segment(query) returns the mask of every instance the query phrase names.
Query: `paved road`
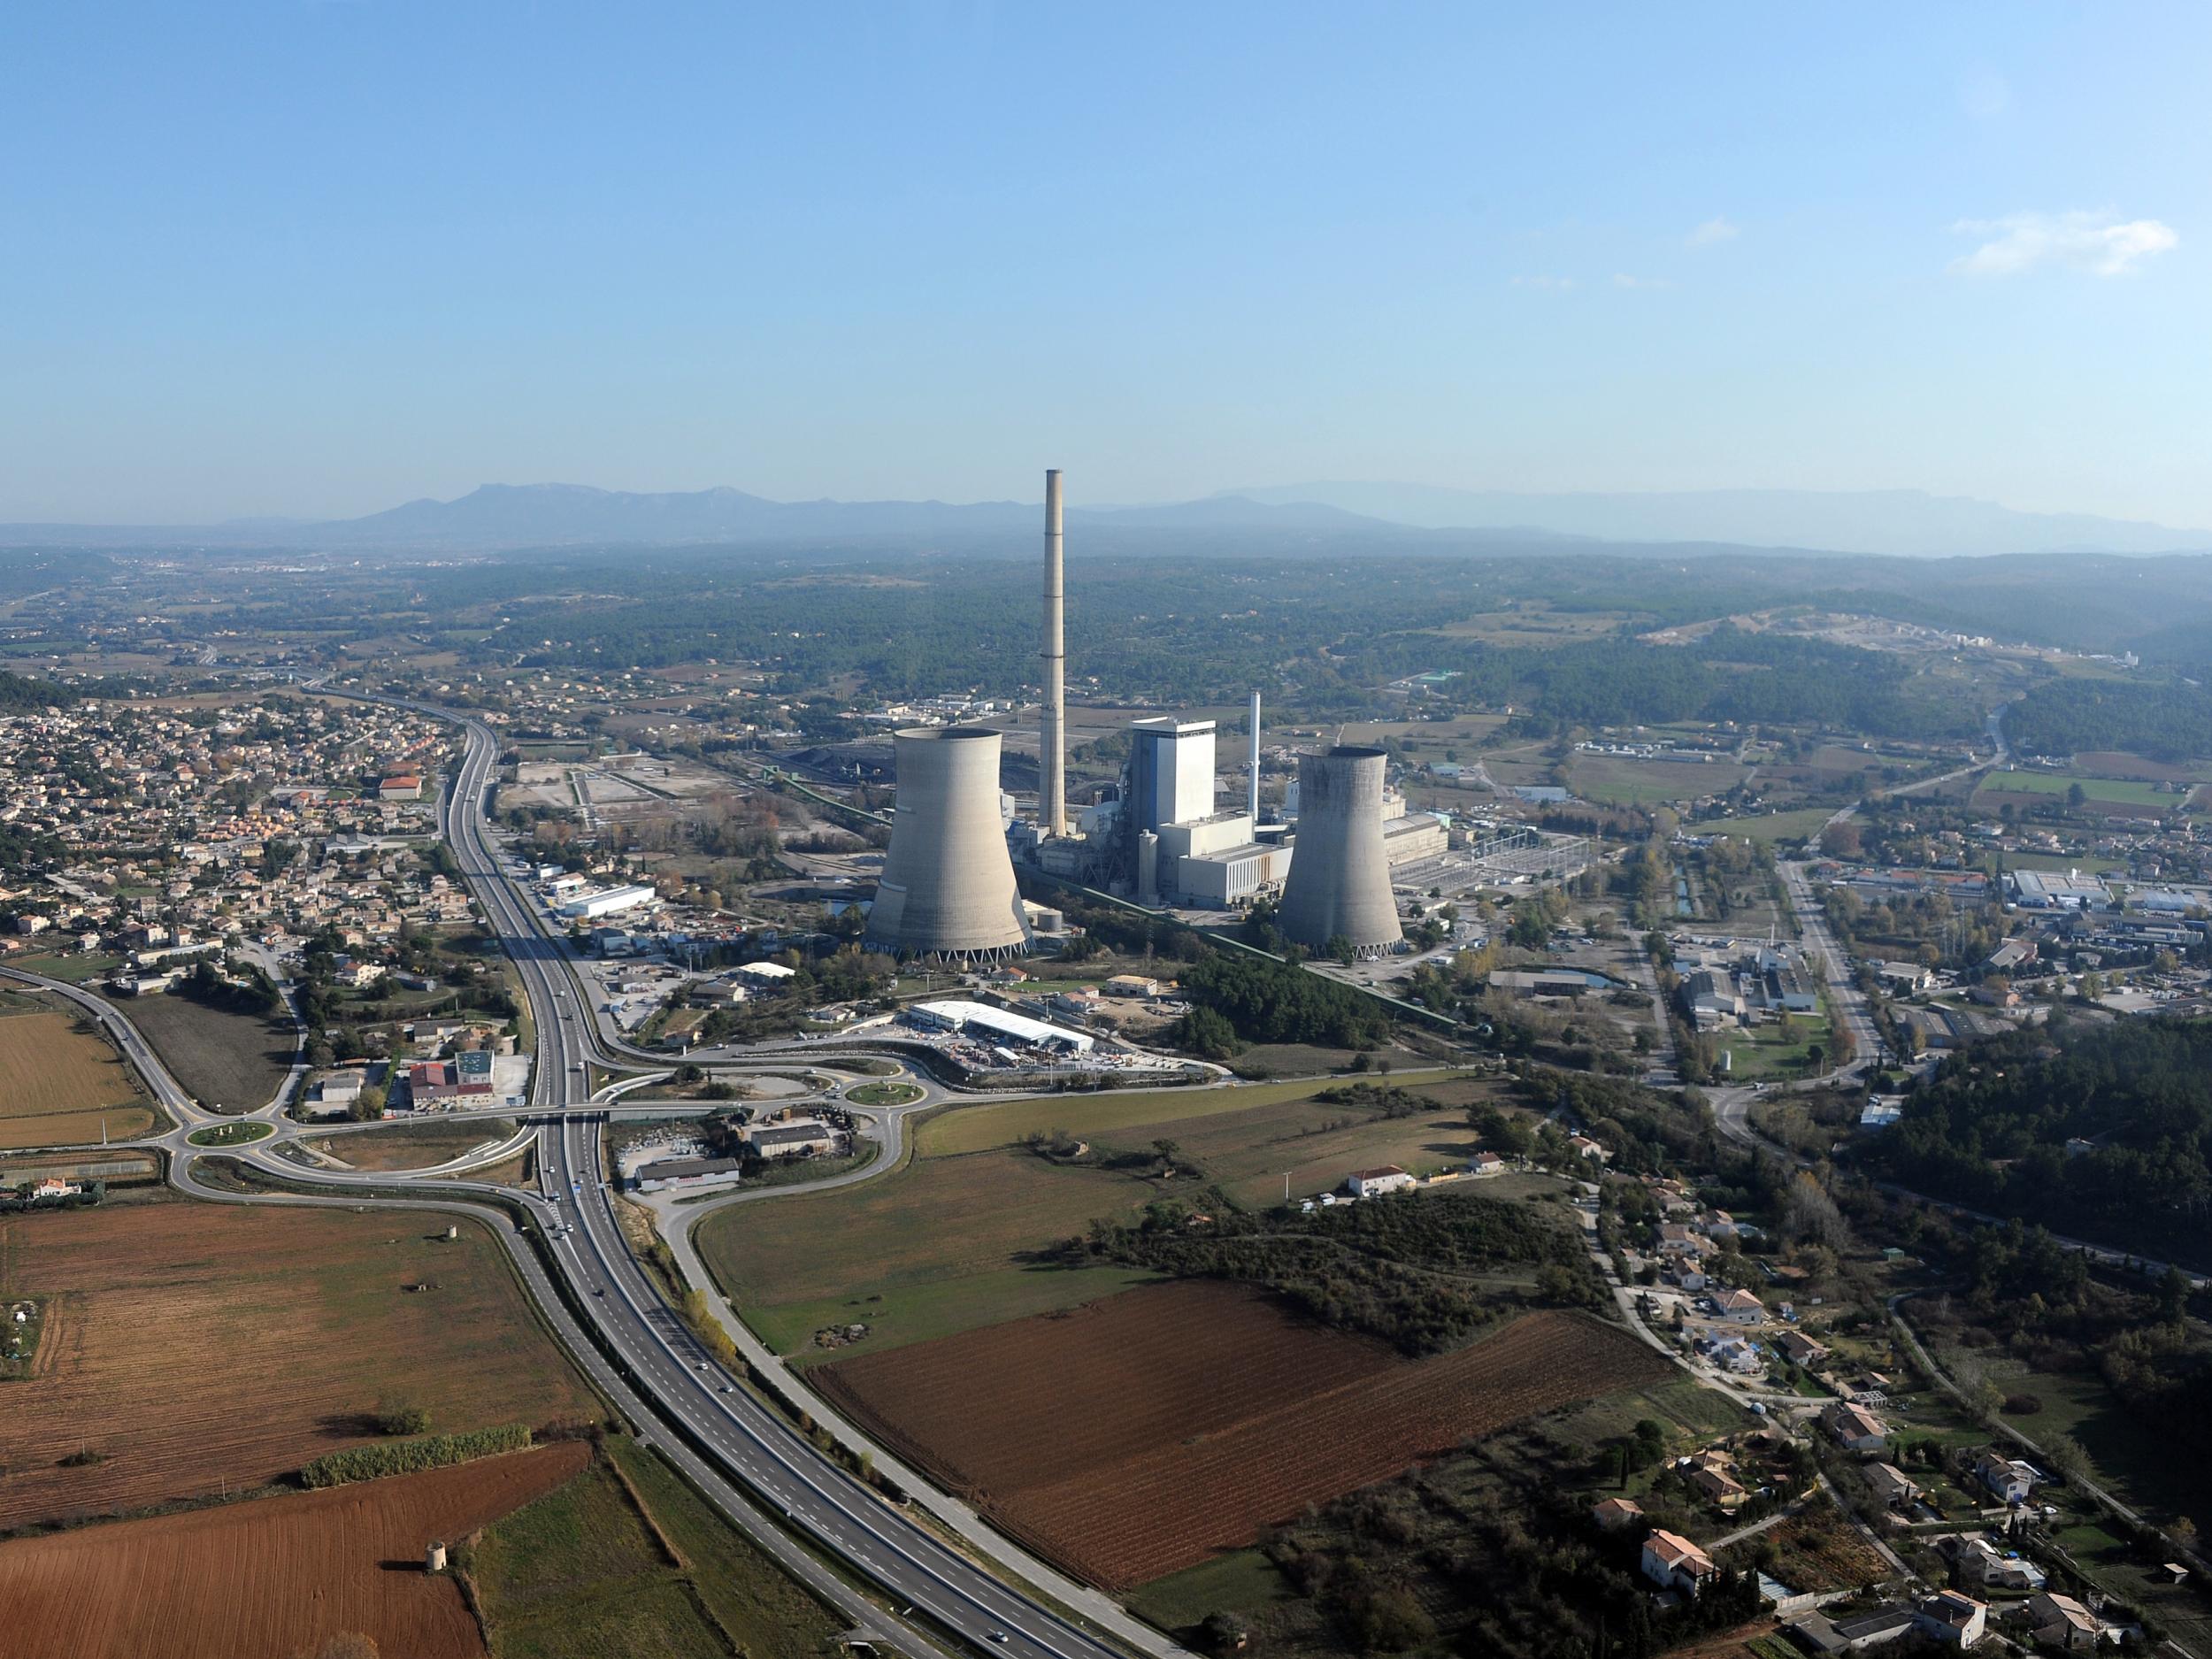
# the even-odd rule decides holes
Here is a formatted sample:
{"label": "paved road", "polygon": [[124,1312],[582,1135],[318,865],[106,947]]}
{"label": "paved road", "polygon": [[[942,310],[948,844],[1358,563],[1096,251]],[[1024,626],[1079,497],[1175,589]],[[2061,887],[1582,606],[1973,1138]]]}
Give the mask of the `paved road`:
{"label": "paved road", "polygon": [[[567,1229],[557,1246],[561,1263],[608,1340],[663,1409],[687,1423],[721,1466],[826,1548],[893,1595],[984,1648],[1066,1659],[1106,1659],[1118,1649],[1025,1592],[1014,1589],[882,1499],[722,1373],[647,1279],[620,1235],[599,1156],[598,1123],[571,1115],[540,1130],[540,1164]],[[534,1019],[537,1103],[562,1104],[584,1094],[588,1064],[601,1050],[570,968],[500,869],[482,816],[497,749],[489,729],[472,721],[457,786],[442,809],[444,830],[489,924],[513,956]],[[1144,1632],[1146,1649],[1160,1655],[1179,1651],[1157,1635]]]}

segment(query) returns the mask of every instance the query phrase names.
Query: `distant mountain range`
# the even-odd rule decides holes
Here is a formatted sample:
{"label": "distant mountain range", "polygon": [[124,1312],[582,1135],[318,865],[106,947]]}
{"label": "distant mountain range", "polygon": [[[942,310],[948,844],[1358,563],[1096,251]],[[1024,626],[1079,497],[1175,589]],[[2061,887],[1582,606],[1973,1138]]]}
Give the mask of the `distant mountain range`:
{"label": "distant mountain range", "polygon": [[1924,557],[2080,552],[2149,554],[2212,549],[2212,532],[2083,515],[2026,513],[1971,498],[1935,495],[1915,490],[1834,492],[1779,490],[1541,494],[1471,491],[1419,484],[1333,481],[1233,491],[1233,498],[1263,503],[1315,503],[1409,527],[1536,531],[1613,541],[1684,541]]}
{"label": "distant mountain range", "polygon": [[[1547,495],[1467,491],[1412,484],[1340,482],[1268,487],[1156,506],[1070,508],[1069,526],[1102,551],[1187,545],[1195,550],[1355,553],[1364,547],[1440,553],[1613,544],[1613,550],[1648,553],[1688,544],[1929,557],[2092,551],[2142,554],[2212,549],[2212,533],[2090,517],[2018,512],[1990,503],[1914,492],[1741,491]],[[564,484],[487,485],[453,501],[419,500],[359,518],[324,522],[250,519],[210,526],[0,525],[0,546],[459,550],[601,546],[828,546],[920,551],[1017,551],[1041,530],[1041,507],[1026,503],[775,501],[733,488],[648,495]]]}
{"label": "distant mountain range", "polygon": [[[172,544],[243,548],[474,549],[620,545],[796,545],[830,543],[978,546],[1041,535],[1041,504],[1009,502],[779,502],[726,487],[695,492],[644,494],[564,484],[493,485],[449,502],[425,498],[359,518],[323,522],[248,518],[210,526],[0,525],[0,545],[121,547]],[[1359,534],[1392,540],[1417,539],[1419,533],[1319,503],[1259,503],[1221,495],[1191,503],[1147,507],[1069,509],[1070,525],[1138,532],[1262,532],[1291,536]]]}

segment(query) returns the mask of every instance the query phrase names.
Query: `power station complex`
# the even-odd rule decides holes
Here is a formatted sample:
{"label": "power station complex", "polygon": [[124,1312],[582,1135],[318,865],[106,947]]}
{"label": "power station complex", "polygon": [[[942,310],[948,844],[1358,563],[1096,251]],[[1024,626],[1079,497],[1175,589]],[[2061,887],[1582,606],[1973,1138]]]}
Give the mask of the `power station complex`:
{"label": "power station complex", "polygon": [[1065,774],[1064,497],[1059,470],[1046,472],[1038,808],[1033,820],[1007,825],[1000,807],[1001,733],[986,726],[912,727],[894,733],[896,795],[891,840],[865,939],[871,947],[912,957],[986,960],[1025,950],[1030,930],[1014,879],[1014,857],[1051,874],[1133,896],[1141,905],[1229,910],[1280,893],[1278,925],[1286,938],[1315,950],[1344,941],[1363,956],[1396,949],[1402,940],[1389,871],[1444,852],[1448,835],[1440,819],[1406,812],[1403,799],[1386,788],[1383,750],[1341,747],[1303,757],[1286,803],[1285,823],[1263,822],[1260,795],[1260,695],[1250,697],[1248,787],[1241,804],[1218,810],[1215,721],[1156,715],[1133,721],[1128,764],[1114,795],[1071,812]]}

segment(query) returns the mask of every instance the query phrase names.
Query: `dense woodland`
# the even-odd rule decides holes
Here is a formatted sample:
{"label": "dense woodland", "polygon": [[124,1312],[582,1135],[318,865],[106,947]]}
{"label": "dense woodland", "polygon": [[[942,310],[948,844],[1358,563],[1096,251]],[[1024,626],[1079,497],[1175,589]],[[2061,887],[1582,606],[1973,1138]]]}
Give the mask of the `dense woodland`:
{"label": "dense woodland", "polygon": [[1864,1158],[1873,1168],[1915,1189],[1995,1213],[2041,1222],[2062,1233],[2212,1268],[2212,1019],[2133,1019],[2095,1026],[2074,1021],[2049,1033],[2032,1029],[1995,1039],[1944,1060],[1932,1082],[1910,1096],[1900,1123],[1869,1144]]}
{"label": "dense woodland", "polygon": [[2069,756],[2089,751],[2118,750],[2141,754],[2161,761],[2177,762],[2200,757],[2212,745],[2212,688],[2163,677],[2122,680],[2069,679],[2038,686],[2007,712],[2007,733],[2016,749],[2030,754]]}
{"label": "dense woodland", "polygon": [[[1325,1325],[1375,1335],[1415,1356],[1456,1348],[1487,1324],[1525,1305],[1595,1306],[1605,1298],[1578,1233],[1550,1208],[1453,1193],[1434,1198],[1407,1197],[1317,1208],[1309,1214],[1284,1207],[1253,1215],[1215,1210],[1202,1221],[1179,1203],[1155,1203],[1138,1224],[1094,1221],[1087,1237],[1066,1241],[1060,1255],[1070,1263],[1110,1261],[1177,1276],[1225,1279],[1263,1286]],[[1533,1286],[1517,1294],[1476,1276],[1532,1270]]]}

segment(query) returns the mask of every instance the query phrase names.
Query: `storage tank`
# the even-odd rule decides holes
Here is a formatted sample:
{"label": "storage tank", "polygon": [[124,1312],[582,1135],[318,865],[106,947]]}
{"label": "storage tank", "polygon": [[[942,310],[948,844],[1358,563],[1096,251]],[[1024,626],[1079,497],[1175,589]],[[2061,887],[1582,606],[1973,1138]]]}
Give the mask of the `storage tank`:
{"label": "storage tank", "polygon": [[1301,759],[1298,781],[1300,816],[1294,856],[1276,925],[1286,937],[1317,952],[1341,935],[1363,956],[1380,955],[1397,945],[1403,936],[1390,882],[1383,830],[1383,803],[1386,756],[1380,749],[1340,746]]}
{"label": "storage tank", "polygon": [[892,835],[865,937],[869,946],[906,956],[990,957],[1024,951],[1029,940],[999,810],[1002,735],[987,726],[905,728],[894,734],[896,781]]}

